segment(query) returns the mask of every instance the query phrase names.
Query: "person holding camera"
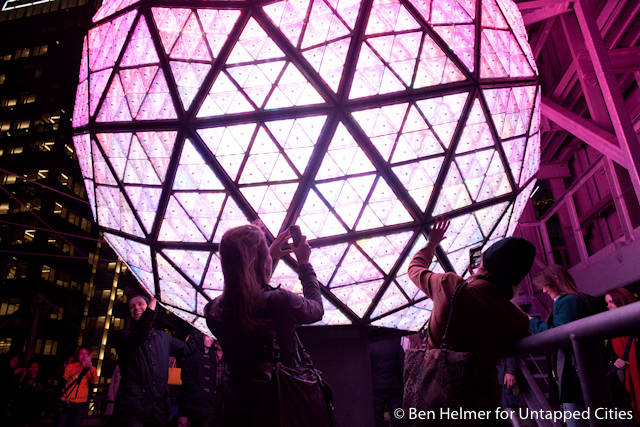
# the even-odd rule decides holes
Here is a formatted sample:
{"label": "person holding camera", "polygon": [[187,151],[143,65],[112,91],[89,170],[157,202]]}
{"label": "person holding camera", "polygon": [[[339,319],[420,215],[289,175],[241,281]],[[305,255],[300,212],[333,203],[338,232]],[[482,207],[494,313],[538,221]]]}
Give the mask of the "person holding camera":
{"label": "person holding camera", "polygon": [[[222,412],[219,416],[220,425],[237,427],[256,426],[267,427],[275,425],[282,419],[282,410],[278,408],[279,404],[294,406],[288,396],[285,403],[279,399],[277,381],[271,381],[278,374],[274,368],[277,359],[284,366],[296,366],[298,353],[301,349],[295,330],[296,326],[321,320],[324,312],[318,281],[309,260],[311,249],[304,236],[297,236],[291,248],[286,242],[291,236],[291,231],[287,230],[276,237],[269,247],[264,234],[258,226],[252,224],[229,229],[223,236],[220,245],[220,256],[224,280],[224,290],[222,295],[209,303],[205,309],[208,327],[218,339],[224,352],[226,368],[222,386]],[[293,251],[298,261],[298,273],[302,284],[304,297],[283,289],[269,286],[273,267],[278,259]],[[297,408],[301,413],[313,408]]]}
{"label": "person holding camera", "polygon": [[60,405],[60,411],[58,419],[58,427],[77,427],[81,425],[84,417],[87,413],[89,390],[89,384],[95,384],[98,380],[96,369],[92,364],[92,353],[87,347],[81,347],[77,353],[77,360],[67,365],[64,372],[63,377],[65,381],[65,385],[62,393]]}

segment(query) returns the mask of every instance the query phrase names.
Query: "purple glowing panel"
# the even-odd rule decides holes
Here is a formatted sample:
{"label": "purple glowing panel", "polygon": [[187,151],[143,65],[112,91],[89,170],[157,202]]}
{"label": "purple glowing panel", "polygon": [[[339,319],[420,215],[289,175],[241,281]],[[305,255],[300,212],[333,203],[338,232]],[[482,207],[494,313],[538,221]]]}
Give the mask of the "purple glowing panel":
{"label": "purple glowing panel", "polygon": [[[408,280],[408,260],[425,244],[428,234],[422,227],[439,214],[452,217],[452,227],[432,270],[465,272],[469,248],[490,243],[512,233],[533,189],[540,160],[539,133],[540,92],[536,67],[517,6],[510,0],[264,0],[212,1],[197,6],[173,6],[164,1],[105,0],[84,40],[73,121],[74,143],[92,211],[107,240],[146,288],[171,310],[199,328],[204,328],[202,310],[207,301],[221,294],[224,285],[217,245],[226,230],[260,218],[269,239],[296,222],[315,247],[311,258],[323,287],[324,325],[363,323],[402,329],[419,329],[429,317],[432,303]],[[274,269],[272,283],[300,294],[294,259],[285,259]]]}

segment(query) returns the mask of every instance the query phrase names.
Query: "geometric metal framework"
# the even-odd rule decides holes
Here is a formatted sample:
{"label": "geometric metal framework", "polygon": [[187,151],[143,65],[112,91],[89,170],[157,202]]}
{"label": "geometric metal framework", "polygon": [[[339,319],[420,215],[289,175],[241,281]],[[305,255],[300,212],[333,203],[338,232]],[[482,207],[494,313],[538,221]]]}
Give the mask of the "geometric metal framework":
{"label": "geometric metal framework", "polygon": [[[75,146],[93,213],[108,242],[136,275],[141,284],[169,309],[205,331],[201,309],[224,289],[217,249],[222,234],[231,227],[261,218],[270,238],[296,222],[314,247],[311,260],[321,281],[325,313],[322,324],[364,323],[408,330],[419,329],[430,316],[431,302],[407,280],[408,259],[426,243],[426,230],[436,216],[447,215],[453,220],[432,268],[463,273],[468,264],[468,249],[511,234],[532,191],[539,162],[539,89],[537,71],[519,11],[510,0],[393,0],[163,1],[106,0],[94,17],[94,24],[85,39],[73,121]],[[283,260],[275,270],[272,283],[301,293],[292,258]]]}

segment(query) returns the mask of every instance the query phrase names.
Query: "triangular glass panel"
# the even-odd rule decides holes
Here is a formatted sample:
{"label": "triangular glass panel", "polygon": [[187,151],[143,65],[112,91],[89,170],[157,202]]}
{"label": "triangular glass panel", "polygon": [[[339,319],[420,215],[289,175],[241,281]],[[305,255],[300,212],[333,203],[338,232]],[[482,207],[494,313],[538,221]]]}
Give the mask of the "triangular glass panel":
{"label": "triangular glass panel", "polygon": [[269,5],[263,6],[265,12],[273,22],[287,38],[293,46],[297,46],[302,30],[305,25],[305,20],[309,6],[309,0],[284,0],[286,1],[277,2]]}
{"label": "triangular glass panel", "polygon": [[247,219],[242,211],[231,197],[227,196],[222,212],[220,215],[213,240],[215,242],[219,242],[224,233],[231,228],[246,224],[248,220]]}
{"label": "triangular glass panel", "polygon": [[509,202],[503,202],[496,205],[492,205],[473,212],[480,226],[482,232],[484,236],[488,236],[493,228],[501,217],[505,210]]}
{"label": "triangular glass panel", "polygon": [[468,97],[468,92],[461,93],[417,101],[417,106],[427,121],[433,128],[439,138],[446,148],[448,147],[457,124]]}
{"label": "triangular glass panel", "polygon": [[163,71],[160,68],[157,72],[145,99],[136,116],[136,120],[149,120],[172,119],[177,117],[176,113]]}
{"label": "triangular glass panel", "polygon": [[164,49],[167,54],[171,51],[176,41],[180,34],[182,29],[191,13],[191,9],[175,8],[160,8],[154,7],[152,10],[153,17],[161,39]]}
{"label": "triangular glass panel", "polygon": [[243,63],[269,59],[283,58],[285,55],[271,38],[266,33],[254,18],[250,18],[229,56],[227,60],[227,64]]}
{"label": "triangular glass panel", "polygon": [[485,29],[482,32],[481,55],[481,68],[480,77],[485,78],[508,77],[523,77],[534,76],[534,72],[529,63],[520,45],[513,34],[509,31]]}
{"label": "triangular glass panel", "polygon": [[88,83],[85,79],[85,81],[79,83],[77,88],[76,93],[74,108],[72,119],[72,126],[75,128],[81,127],[87,125],[89,121],[89,92]]}
{"label": "triangular glass panel", "polygon": [[381,286],[384,280],[375,280],[375,281],[359,283],[347,286],[332,288],[331,292],[337,297],[356,314],[361,318],[363,317]]}
{"label": "triangular glass panel", "polygon": [[324,237],[346,233],[347,230],[344,227],[317,194],[315,190],[311,189],[308,193],[306,199],[300,212],[297,224],[301,227],[302,234],[307,236],[310,239]]}
{"label": "triangular glass panel", "polygon": [[322,299],[324,310],[324,314],[323,319],[311,325],[347,325],[352,323],[345,315],[344,313],[323,296]]}
{"label": "triangular glass panel", "polygon": [[224,72],[220,72],[215,81],[198,112],[197,117],[209,117],[251,111],[255,110],[242,93]]}
{"label": "triangular glass panel", "polygon": [[84,179],[85,187],[91,210],[94,221],[98,222],[97,221],[96,207],[94,182],[90,179]]}
{"label": "triangular glass panel", "polygon": [[178,269],[188,276],[196,285],[200,284],[210,253],[206,251],[201,251],[170,249],[164,249],[162,252],[176,265]]}
{"label": "triangular glass panel", "polygon": [[132,133],[98,133],[96,136],[102,148],[113,167],[118,178],[122,180],[124,173],[126,160],[128,155],[132,138]]}
{"label": "triangular glass panel", "polygon": [[394,32],[418,29],[419,25],[406,9],[398,0],[374,0],[369,17],[366,30],[366,35],[390,32]]}
{"label": "triangular glass panel", "polygon": [[134,117],[136,116],[145,97],[149,91],[154,78],[156,75],[159,68],[158,66],[150,66],[144,67],[121,70],[119,74],[129,106],[131,112]]}
{"label": "triangular glass panel", "polygon": [[194,221],[199,229],[208,240],[212,234],[215,224],[226,196],[223,192],[210,193],[194,192],[174,192],[173,194],[187,213]]}
{"label": "triangular glass panel", "polygon": [[89,58],[89,66],[91,72],[96,71],[111,67],[115,64],[120,53],[133,21],[138,11],[133,10],[113,20],[100,25],[89,30],[88,38]]}
{"label": "triangular glass panel", "polygon": [[527,183],[527,181],[537,173],[540,163],[540,134],[536,133],[528,138],[527,147],[525,154],[522,173],[518,184],[521,186]]}
{"label": "triangular glass panel", "polygon": [[356,174],[375,171],[375,168],[366,155],[359,146],[351,134],[341,122],[337,128],[332,139],[327,152],[316,176],[317,180],[339,177],[347,175]]}
{"label": "triangular glass panel", "polygon": [[255,131],[256,125],[251,123],[225,127],[202,129],[198,130],[198,133],[216,159],[223,167],[232,180],[236,180],[237,174]]}
{"label": "triangular glass panel", "polygon": [[156,52],[155,47],[145,20],[143,16],[141,16],[129,42],[119,66],[136,66],[146,64],[155,64],[159,62],[158,56]]}
{"label": "triangular glass panel", "polygon": [[481,187],[478,196],[476,197],[476,201],[482,201],[505,194],[509,193],[512,189],[506,172],[499,154],[495,152],[492,159]]}
{"label": "triangular glass panel", "polygon": [[98,185],[96,187],[96,197],[98,218],[98,222],[109,228],[117,230],[140,237],[145,237],[132,211],[123,195],[117,187]]}
{"label": "triangular glass panel", "polygon": [[348,227],[352,228],[364,204],[366,198],[375,179],[375,175],[365,175],[367,176],[354,177],[343,180],[333,181],[322,183],[317,183],[316,187],[327,201],[334,209]]}
{"label": "triangular glass panel", "polygon": [[198,228],[182,207],[175,197],[171,196],[163,219],[158,238],[159,241],[186,242],[204,242],[208,239],[200,232]]}
{"label": "triangular glass panel", "polygon": [[440,215],[447,212],[459,209],[472,203],[472,201],[467,190],[458,168],[455,163],[451,162],[450,166],[435,207],[432,215]]}
{"label": "triangular glass panel", "polygon": [[342,258],[348,246],[348,243],[340,243],[340,244],[322,247],[314,247],[310,257],[310,262],[314,267],[318,279],[322,285],[327,286],[331,279],[338,264]]}
{"label": "triangular glass panel", "polygon": [[241,184],[289,180],[299,178],[287,162],[285,157],[274,143],[263,127],[260,127],[254,141],[240,177],[239,182]]}
{"label": "triangular glass panel", "polygon": [[444,157],[436,157],[436,158],[394,166],[392,169],[401,182],[405,187],[416,203],[422,210],[426,209],[428,203],[440,170],[443,163]]}
{"label": "triangular glass panel", "polygon": [[124,92],[118,74],[113,79],[110,87],[102,104],[100,111],[96,117],[96,121],[101,122],[131,121],[132,119]]}
{"label": "triangular glass panel", "polygon": [[274,121],[265,123],[267,127],[276,140],[283,149],[286,155],[297,170],[299,174],[303,174],[308,164],[308,162],[326,120],[326,116],[313,116],[301,118]]}
{"label": "triangular glass panel", "polygon": [[112,15],[116,12],[125,8],[137,2],[139,0],[117,0],[103,3],[96,13],[92,18],[92,22],[97,22],[107,17]]}
{"label": "triangular glass panel", "polygon": [[415,72],[416,59],[418,58],[423,32],[412,32],[371,38],[366,40],[369,44],[391,68],[403,81],[407,86],[411,86]]}
{"label": "triangular glass panel", "polygon": [[408,303],[409,302],[405,296],[401,292],[396,284],[392,282],[390,284],[375,308],[370,317],[373,318],[379,317],[384,314]]}
{"label": "triangular glass panel", "polygon": [[415,106],[411,106],[400,136],[393,151],[391,162],[395,163],[438,154],[442,154],[444,151],[442,147],[420,113]]}
{"label": "triangular glass panel", "polygon": [[153,167],[136,136],[134,136],[129,151],[129,155],[127,161],[127,165],[124,172],[124,182],[130,184],[161,185],[160,180]]}
{"label": "triangular glass panel", "polygon": [[[431,3],[431,13],[430,24],[449,24],[470,23],[474,21],[475,15],[475,8],[476,4],[475,0],[438,0]],[[421,0],[410,0],[415,5]]]}
{"label": "triangular glass panel", "polygon": [[[151,254],[150,249],[147,245],[106,232],[103,236],[119,257],[122,258],[133,271],[139,279],[144,279],[149,278],[152,280],[140,280],[141,284],[153,295],[155,293],[152,272]],[[139,273],[144,271],[144,275]]]}
{"label": "triangular glass panel", "polygon": [[373,50],[366,44],[362,43],[353,80],[350,91],[349,98],[352,99],[381,94],[389,93],[403,90],[405,87],[390,69],[381,61]]}
{"label": "triangular glass panel", "polygon": [[353,116],[368,137],[372,139],[378,137],[386,135],[397,135],[403,123],[408,106],[407,102],[402,104],[397,104],[371,109],[352,112]]}
{"label": "triangular glass panel", "polygon": [[140,132],[136,133],[137,138],[150,161],[160,181],[164,182],[165,177],[171,154],[173,151],[177,134],[177,131],[160,131],[156,132]]}
{"label": "triangular glass panel", "polygon": [[465,80],[465,76],[455,64],[429,35],[425,34],[424,38],[415,80],[413,87],[418,88],[427,87],[442,84]]}
{"label": "triangular glass panel", "polygon": [[476,99],[473,105],[466,122],[465,127],[456,148],[456,154],[480,149],[492,146],[494,146],[494,140],[489,127],[480,103],[479,99]]}
{"label": "triangular glass panel", "polygon": [[363,239],[356,242],[364,251],[384,272],[388,274],[399,258],[413,234],[412,230],[400,233]]}
{"label": "triangular glass panel", "polygon": [[194,313],[196,310],[196,294],[195,290],[189,282],[179,273],[175,270],[163,256],[156,254],[158,276],[161,294],[161,302],[172,305],[172,306]]}
{"label": "triangular glass panel", "polygon": [[281,184],[261,186],[243,187],[239,189],[272,234],[277,235],[280,228],[285,217],[293,196],[297,188],[297,183]]}
{"label": "triangular glass panel", "polygon": [[293,270],[284,262],[280,261],[277,265],[275,270],[272,274],[270,282],[271,286],[278,287],[302,295],[303,293],[303,289],[297,273]]}
{"label": "triangular glass panel", "polygon": [[374,189],[360,219],[356,227],[357,230],[361,230],[375,228],[382,226],[394,225],[406,222],[410,222],[412,218],[402,203],[388,185],[384,178],[379,177]]}
{"label": "triangular glass panel", "polygon": [[417,331],[421,330],[429,319],[431,314],[432,304],[431,300],[429,299],[417,304],[398,311],[372,322],[372,325],[376,326],[392,328],[411,331]]}
{"label": "triangular glass panel", "polygon": [[484,0],[482,3],[482,28],[510,29],[504,17],[502,12],[494,0]]}
{"label": "triangular glass panel", "polygon": [[240,11],[236,10],[197,9],[197,13],[205,33],[206,38],[213,56],[217,57],[222,47],[226,41],[240,15]]}
{"label": "triangular glass panel", "polygon": [[526,137],[522,136],[517,138],[506,140],[501,143],[503,149],[513,176],[515,181],[518,182],[521,172],[526,144]]}
{"label": "triangular glass panel", "polygon": [[232,79],[237,83],[258,108],[262,108],[265,100],[272,88],[285,64],[285,61],[273,61],[271,62],[229,67],[227,70]]}
{"label": "triangular glass panel", "polygon": [[150,233],[153,225],[157,210],[162,188],[158,187],[144,187],[129,185],[125,185],[124,187],[135,211],[136,211],[147,233]]}
{"label": "triangular glass panel", "polygon": [[536,86],[525,86],[527,87],[488,89],[483,91],[497,131],[500,137],[504,139],[525,134],[528,130],[536,90]]}
{"label": "triangular glass panel", "polygon": [[480,230],[480,228],[473,214],[469,213],[461,216],[455,217],[450,220],[450,225],[447,231],[447,238],[441,242],[441,246],[447,253],[456,251],[460,249],[479,244],[483,239],[483,235]]}
{"label": "triangular glass panel", "polygon": [[189,139],[186,139],[181,155],[174,181],[173,190],[224,190],[224,187],[211,168],[202,157]]}
{"label": "triangular glass panel", "polygon": [[341,37],[348,35],[350,31],[335,13],[331,9],[326,3],[322,1],[314,0],[311,11],[305,29],[304,38],[302,44],[302,48],[306,48],[312,46],[316,46]]}
{"label": "triangular glass panel", "polygon": [[117,185],[117,182],[111,171],[110,171],[106,161],[95,142],[92,142],[92,150],[91,150],[93,157],[94,179],[97,184]]}
{"label": "triangular glass panel", "polygon": [[347,252],[331,281],[330,286],[332,288],[372,280],[383,278],[382,272],[371,263],[360,251],[356,246],[351,244]]}
{"label": "triangular glass panel", "polygon": [[323,103],[324,99],[320,95],[307,79],[298,69],[293,63],[288,63],[279,79],[277,84],[267,101],[265,108],[272,109]]}
{"label": "triangular glass panel", "polygon": [[303,52],[304,57],[313,67],[334,92],[338,91],[350,43],[350,36],[318,47],[308,49]]}
{"label": "triangular glass panel", "polygon": [[447,256],[452,266],[455,273],[461,276],[465,275],[468,271],[470,260],[470,250],[472,246],[460,249],[456,251],[447,252]]}
{"label": "triangular glass panel", "polygon": [[513,204],[511,203],[508,208],[506,212],[502,217],[490,237],[490,239],[484,247],[489,247],[498,240],[502,238],[506,237],[507,232],[510,218],[513,211]]}
{"label": "triangular glass panel", "polygon": [[93,168],[92,164],[91,143],[90,137],[88,133],[84,134],[78,135],[73,136],[73,140],[76,154],[81,168],[82,175],[84,178],[88,178],[93,179]]}
{"label": "triangular glass panel", "polygon": [[211,56],[196,14],[192,12],[181,31],[179,36],[172,48],[169,55],[171,59],[192,60],[196,60],[211,61]]}
{"label": "triangular glass panel", "polygon": [[362,0],[330,0],[326,2],[331,5],[343,21],[348,25],[350,29],[354,29],[356,22],[360,9],[360,4]]}
{"label": "triangular glass panel", "polygon": [[475,57],[475,25],[441,25],[432,27],[445,42],[447,45],[466,67],[468,71],[472,73],[475,69],[474,65]]}
{"label": "triangular glass panel", "polygon": [[456,155],[455,160],[468,190],[472,200],[477,200],[478,196],[495,150],[491,149],[487,150],[483,150],[464,155]]}
{"label": "triangular glass panel", "polygon": [[170,64],[174,78],[178,87],[178,92],[183,106],[186,111],[189,108],[201,85],[211,68],[211,64],[193,63],[178,61],[170,61]]}
{"label": "triangular glass panel", "polygon": [[85,81],[88,77],[88,43],[87,36],[84,36],[83,42],[81,62],[79,70],[79,82]]}
{"label": "triangular glass panel", "polygon": [[211,290],[222,291],[224,288],[224,277],[222,271],[221,263],[219,257],[218,253],[213,253],[211,256],[204,279],[201,287],[205,290]]}
{"label": "triangular glass panel", "polygon": [[90,95],[89,99],[90,113],[92,117],[95,113],[96,109],[105,89],[112,71],[110,67],[109,69],[104,70],[90,74],[89,79],[89,89]]}

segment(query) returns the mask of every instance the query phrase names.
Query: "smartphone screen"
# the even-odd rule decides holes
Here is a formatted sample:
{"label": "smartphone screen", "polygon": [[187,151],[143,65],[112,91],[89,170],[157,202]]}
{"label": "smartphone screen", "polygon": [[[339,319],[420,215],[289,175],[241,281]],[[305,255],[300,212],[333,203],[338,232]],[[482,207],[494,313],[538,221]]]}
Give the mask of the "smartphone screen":
{"label": "smartphone screen", "polygon": [[473,270],[474,269],[480,266],[481,261],[482,257],[482,247],[476,247],[470,249],[470,266]]}

